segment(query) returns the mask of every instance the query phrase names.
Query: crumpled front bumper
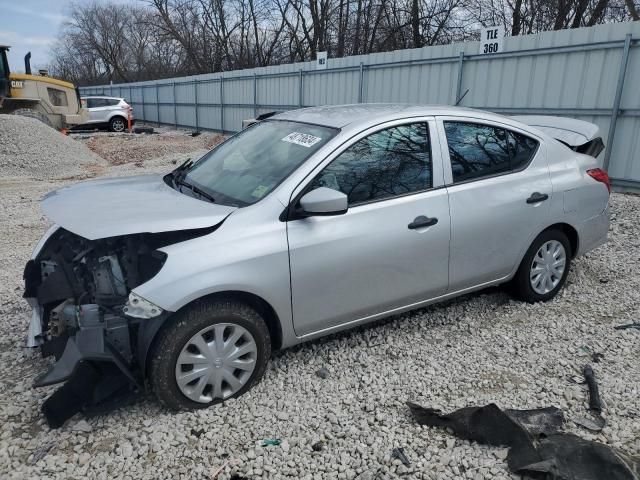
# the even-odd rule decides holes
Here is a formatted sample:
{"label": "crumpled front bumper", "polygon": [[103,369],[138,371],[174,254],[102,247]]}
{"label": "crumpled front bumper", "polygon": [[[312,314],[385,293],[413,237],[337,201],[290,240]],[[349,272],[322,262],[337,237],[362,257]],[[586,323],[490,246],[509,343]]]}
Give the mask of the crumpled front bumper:
{"label": "crumpled front bumper", "polygon": [[[52,354],[56,357],[56,362],[48,371],[36,378],[34,382],[34,387],[46,386],[66,381],[71,377],[82,362],[106,362],[113,363],[135,385],[139,387],[139,383],[119,353],[105,339],[105,330],[101,328],[86,328],[78,331],[73,337],[60,337],[51,341],[58,343],[47,349],[47,342],[43,346],[43,355]],[[66,338],[66,343],[60,355],[60,342]]]}
{"label": "crumpled front bumper", "polygon": [[54,356],[56,361],[48,370],[35,379],[34,388],[66,382],[42,404],[42,410],[50,427],[55,428],[62,426],[64,422],[78,412],[88,414],[102,412],[126,404],[126,400],[135,398],[135,394],[142,389],[142,382],[132,369],[135,363],[131,354],[124,358],[123,351],[128,353],[132,324],[136,321],[104,312],[96,305],[84,305],[78,309],[78,325],[76,329],[63,332],[59,335],[45,338],[42,334],[42,308],[34,297],[28,299],[33,308],[32,317],[29,332],[28,344],[39,345],[43,357]]}

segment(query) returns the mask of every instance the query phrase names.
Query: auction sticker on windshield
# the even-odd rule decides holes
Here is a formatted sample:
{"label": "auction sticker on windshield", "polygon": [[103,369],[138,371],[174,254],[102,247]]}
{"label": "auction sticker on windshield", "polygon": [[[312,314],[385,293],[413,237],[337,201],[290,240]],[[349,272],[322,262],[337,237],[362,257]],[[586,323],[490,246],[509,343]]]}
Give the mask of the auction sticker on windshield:
{"label": "auction sticker on windshield", "polygon": [[282,141],[299,145],[304,147],[309,148],[321,140],[321,138],[308,134],[301,133],[297,132],[293,132],[282,138]]}

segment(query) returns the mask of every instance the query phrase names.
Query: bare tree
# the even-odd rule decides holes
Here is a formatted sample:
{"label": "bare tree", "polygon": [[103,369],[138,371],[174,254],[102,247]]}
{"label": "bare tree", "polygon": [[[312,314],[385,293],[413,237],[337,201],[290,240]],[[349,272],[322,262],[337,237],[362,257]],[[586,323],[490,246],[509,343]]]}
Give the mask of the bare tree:
{"label": "bare tree", "polygon": [[131,81],[248,68],[315,59],[318,51],[327,51],[334,57],[444,44],[477,37],[479,27],[485,25],[502,25],[513,35],[529,34],[547,30],[582,27],[613,21],[638,20],[639,0],[141,0],[137,4],[76,2],[71,8],[69,21],[64,24],[59,40],[52,52],[51,72],[83,84]]}

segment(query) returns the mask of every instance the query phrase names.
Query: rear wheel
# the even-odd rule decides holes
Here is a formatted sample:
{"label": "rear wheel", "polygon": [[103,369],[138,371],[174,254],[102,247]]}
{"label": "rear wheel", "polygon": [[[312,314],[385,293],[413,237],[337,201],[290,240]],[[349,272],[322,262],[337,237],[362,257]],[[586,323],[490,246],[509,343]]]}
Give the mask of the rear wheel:
{"label": "rear wheel", "polygon": [[269,331],[263,319],[255,310],[239,302],[223,300],[197,303],[183,312],[177,314],[174,320],[160,335],[155,345],[150,365],[149,380],[152,388],[162,404],[175,410],[204,408],[242,394],[251,388],[264,374],[271,350]]}
{"label": "rear wheel", "polygon": [[47,115],[37,110],[28,108],[19,108],[10,113],[16,115],[33,118],[40,121],[48,126],[53,128],[53,126],[49,119]]}
{"label": "rear wheel", "polygon": [[117,116],[112,118],[109,122],[109,129],[113,132],[115,132],[119,133],[125,131],[125,130],[127,126],[127,121],[122,117]]}
{"label": "rear wheel", "polygon": [[569,271],[571,260],[571,249],[569,240],[563,232],[558,230],[548,230],[540,234],[534,241],[528,250],[512,282],[516,296],[525,301],[532,303],[542,301],[547,301],[553,298],[563,286]]}

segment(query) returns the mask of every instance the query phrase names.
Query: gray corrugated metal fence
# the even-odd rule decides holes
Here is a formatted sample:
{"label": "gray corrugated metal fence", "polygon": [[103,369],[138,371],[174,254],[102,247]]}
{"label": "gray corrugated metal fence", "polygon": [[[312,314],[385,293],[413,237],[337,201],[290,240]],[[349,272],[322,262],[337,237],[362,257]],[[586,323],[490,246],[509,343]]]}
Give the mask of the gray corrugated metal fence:
{"label": "gray corrugated metal fence", "polygon": [[136,118],[152,122],[199,129],[233,132],[240,129],[242,120],[268,111],[292,109],[304,106],[366,102],[401,102],[439,104],[453,104],[468,89],[460,105],[509,114],[543,114],[568,116],[599,124],[608,148],[601,159],[618,185],[640,188],[640,22],[631,22],[505,38],[503,54],[478,55],[478,42],[473,42],[331,59],[326,70],[315,70],[314,63],[301,63],[136,83],[81,88],[82,95],[101,94],[123,97],[132,104]]}

